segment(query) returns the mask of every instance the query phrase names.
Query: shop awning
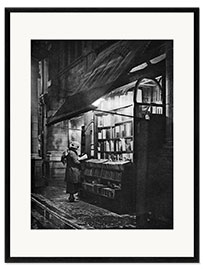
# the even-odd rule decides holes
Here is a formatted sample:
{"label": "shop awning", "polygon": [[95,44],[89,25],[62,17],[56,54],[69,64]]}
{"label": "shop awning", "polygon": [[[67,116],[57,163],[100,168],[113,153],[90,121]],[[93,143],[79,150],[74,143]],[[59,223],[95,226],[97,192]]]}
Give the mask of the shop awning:
{"label": "shop awning", "polygon": [[142,41],[134,41],[119,41],[100,53],[95,60],[92,66],[91,66],[76,90],[75,94],[67,97],[65,101],[62,105],[57,111],[48,121],[48,125],[51,125],[67,119],[69,119],[77,115],[88,111],[89,110],[93,109],[92,103],[104,95],[123,84],[123,75],[127,73],[135,64],[135,58],[143,55],[150,42],[146,40]]}

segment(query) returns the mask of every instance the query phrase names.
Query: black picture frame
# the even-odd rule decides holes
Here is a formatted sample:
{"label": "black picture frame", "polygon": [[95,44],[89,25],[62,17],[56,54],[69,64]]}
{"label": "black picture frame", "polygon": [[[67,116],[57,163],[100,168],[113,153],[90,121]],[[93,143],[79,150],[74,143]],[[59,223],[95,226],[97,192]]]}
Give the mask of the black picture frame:
{"label": "black picture frame", "polygon": [[[10,263],[80,263],[164,263],[199,263],[199,8],[5,8],[5,262]],[[189,12],[194,14],[194,256],[192,257],[11,257],[10,250],[10,243],[11,239],[10,228],[10,186],[10,171],[11,167],[10,160],[10,140],[11,136],[10,127],[11,123],[10,116],[10,62],[11,58],[10,51],[11,42],[10,37],[10,17],[11,13],[20,13],[56,13],[75,12],[97,12],[101,13],[106,12],[133,12],[137,13],[144,12],[149,13],[153,12],[164,13],[168,12],[177,13],[187,13]]]}

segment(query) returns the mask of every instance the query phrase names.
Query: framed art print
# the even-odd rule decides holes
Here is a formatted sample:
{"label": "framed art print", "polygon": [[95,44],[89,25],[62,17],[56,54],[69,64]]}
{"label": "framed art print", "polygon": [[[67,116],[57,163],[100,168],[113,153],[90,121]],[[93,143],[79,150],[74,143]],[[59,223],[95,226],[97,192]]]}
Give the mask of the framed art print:
{"label": "framed art print", "polygon": [[5,68],[6,72],[5,105],[6,170],[5,185],[6,210],[5,223],[6,230],[5,249],[5,262],[199,262],[199,256],[199,8],[5,8]]}

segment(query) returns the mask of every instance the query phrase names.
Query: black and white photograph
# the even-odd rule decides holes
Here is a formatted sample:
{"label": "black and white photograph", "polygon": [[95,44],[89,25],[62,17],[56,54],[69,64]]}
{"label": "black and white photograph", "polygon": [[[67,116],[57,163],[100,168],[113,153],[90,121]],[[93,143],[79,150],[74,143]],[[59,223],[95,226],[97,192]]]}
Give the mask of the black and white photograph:
{"label": "black and white photograph", "polygon": [[31,211],[32,229],[173,229],[173,40],[31,40],[31,130],[31,181],[32,191],[31,195],[32,207]]}
{"label": "black and white photograph", "polygon": [[81,262],[92,263],[199,262],[199,80],[199,8],[34,8],[8,8],[5,11],[5,157],[6,164],[5,185],[5,262]]}

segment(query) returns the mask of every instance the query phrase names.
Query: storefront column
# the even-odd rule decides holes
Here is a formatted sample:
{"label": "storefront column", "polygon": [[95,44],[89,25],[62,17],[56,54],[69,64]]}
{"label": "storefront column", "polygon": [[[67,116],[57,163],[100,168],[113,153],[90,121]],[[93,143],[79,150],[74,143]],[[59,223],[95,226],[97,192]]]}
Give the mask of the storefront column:
{"label": "storefront column", "polygon": [[36,182],[41,181],[42,175],[42,161],[40,156],[39,158],[38,149],[38,61],[32,57],[31,62],[31,183],[32,189],[36,187],[38,184]]}
{"label": "storefront column", "polygon": [[32,156],[33,158],[38,157],[38,61],[32,58],[31,61],[31,137],[32,135],[31,144],[31,150]]}

